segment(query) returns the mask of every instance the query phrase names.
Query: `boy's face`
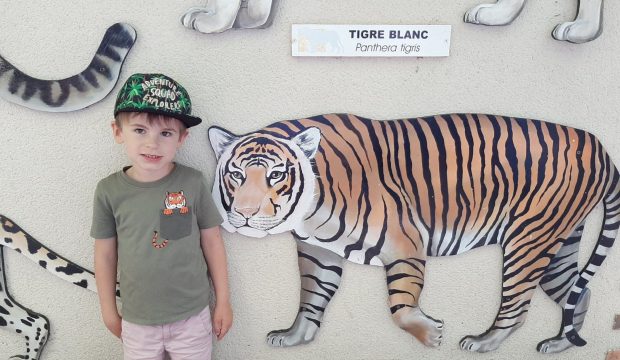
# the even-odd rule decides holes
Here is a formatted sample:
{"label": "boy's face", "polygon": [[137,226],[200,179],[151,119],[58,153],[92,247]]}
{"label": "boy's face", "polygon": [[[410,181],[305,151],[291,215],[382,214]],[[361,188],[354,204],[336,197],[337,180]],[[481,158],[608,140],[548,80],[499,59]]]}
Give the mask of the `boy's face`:
{"label": "boy's face", "polygon": [[184,142],[188,134],[186,130],[182,132],[182,124],[178,119],[157,117],[149,121],[149,115],[145,113],[128,113],[122,115],[120,128],[114,121],[112,125],[113,131],[116,142],[124,145],[127,154],[132,164],[130,176],[142,181],[155,181],[169,174],[173,167],[173,161],[177,150]]}

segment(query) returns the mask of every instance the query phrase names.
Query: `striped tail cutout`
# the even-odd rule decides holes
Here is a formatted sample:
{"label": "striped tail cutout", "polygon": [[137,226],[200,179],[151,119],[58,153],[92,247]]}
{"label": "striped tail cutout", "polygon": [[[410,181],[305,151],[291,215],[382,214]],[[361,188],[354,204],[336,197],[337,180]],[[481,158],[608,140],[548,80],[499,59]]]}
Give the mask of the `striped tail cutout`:
{"label": "striped tail cutout", "polygon": [[562,325],[567,338],[571,343],[577,346],[582,346],[586,345],[586,341],[579,335],[573,324],[573,319],[576,305],[583,291],[602,263],[613,244],[618,233],[618,229],[620,226],[620,192],[619,175],[616,169],[612,184],[604,200],[604,216],[603,225],[596,245],[592,254],[580,274],[579,278],[573,286],[564,308],[562,319]]}
{"label": "striped tail cutout", "polygon": [[109,27],[105,34],[99,47],[87,68],[80,73],[65,79],[55,80],[38,79],[27,74],[14,66],[0,55],[0,97],[10,102],[35,110],[50,112],[67,112],[82,109],[100,101],[112,91],[118,80],[123,63],[136,39],[136,30],[128,24],[118,23]]}

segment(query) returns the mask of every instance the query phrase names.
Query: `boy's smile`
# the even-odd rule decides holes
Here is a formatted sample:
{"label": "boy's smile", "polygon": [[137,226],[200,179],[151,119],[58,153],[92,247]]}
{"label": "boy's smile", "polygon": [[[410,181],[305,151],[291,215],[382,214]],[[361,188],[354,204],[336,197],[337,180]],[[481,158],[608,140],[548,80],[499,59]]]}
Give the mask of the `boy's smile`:
{"label": "boy's smile", "polygon": [[179,120],[172,118],[151,115],[146,113],[129,113],[122,120],[121,128],[116,123],[112,124],[115,139],[117,143],[124,145],[127,154],[132,164],[131,168],[127,170],[127,175],[137,181],[148,182],[159,180],[170,173],[174,167],[173,161],[177,150],[185,140],[188,134]]}

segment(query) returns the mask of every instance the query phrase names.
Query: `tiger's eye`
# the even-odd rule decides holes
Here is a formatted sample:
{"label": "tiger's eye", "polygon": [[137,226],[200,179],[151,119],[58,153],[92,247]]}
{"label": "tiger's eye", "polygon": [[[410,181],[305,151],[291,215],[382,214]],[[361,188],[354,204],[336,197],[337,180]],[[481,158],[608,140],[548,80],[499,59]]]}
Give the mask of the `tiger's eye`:
{"label": "tiger's eye", "polygon": [[281,178],[283,175],[283,173],[279,171],[274,171],[270,174],[269,178],[275,180]]}

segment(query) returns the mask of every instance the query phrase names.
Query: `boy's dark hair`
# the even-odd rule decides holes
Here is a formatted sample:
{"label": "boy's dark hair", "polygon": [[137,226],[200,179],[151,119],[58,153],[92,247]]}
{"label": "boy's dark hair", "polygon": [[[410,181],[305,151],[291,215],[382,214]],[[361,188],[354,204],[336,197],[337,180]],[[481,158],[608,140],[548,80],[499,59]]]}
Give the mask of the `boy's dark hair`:
{"label": "boy's dark hair", "polygon": [[[181,121],[173,117],[168,116],[159,114],[148,113],[144,113],[147,117],[147,121],[151,124],[156,121],[162,121],[168,123],[177,120],[179,123],[179,132],[181,136],[187,131],[187,126]],[[115,123],[118,128],[122,130],[123,121],[128,120],[132,115],[135,116],[135,114],[140,114],[140,112],[119,112],[115,117]]]}

